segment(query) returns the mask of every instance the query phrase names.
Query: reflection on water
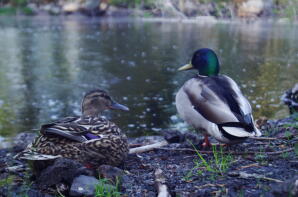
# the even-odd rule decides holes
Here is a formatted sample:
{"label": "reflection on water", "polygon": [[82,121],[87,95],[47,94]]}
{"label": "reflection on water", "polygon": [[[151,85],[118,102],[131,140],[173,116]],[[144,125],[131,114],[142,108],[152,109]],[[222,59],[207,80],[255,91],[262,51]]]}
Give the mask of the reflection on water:
{"label": "reflection on water", "polygon": [[68,115],[80,114],[80,101],[84,93],[89,90],[98,87],[108,90],[115,100],[130,107],[130,112],[120,112],[116,111],[106,114],[131,136],[142,135],[168,127],[176,119],[176,110],[173,102],[176,90],[190,77],[194,76],[192,72],[177,73],[176,69],[182,64],[188,62],[193,51],[202,47],[209,47],[214,49],[218,52],[222,66],[222,72],[234,78],[252,103],[256,117],[262,116],[273,117],[281,116],[286,114],[286,108],[280,105],[279,98],[283,91],[293,85],[298,75],[298,65],[297,26],[260,23],[252,24],[221,24],[203,25],[191,23],[149,22],[130,20],[69,19],[53,18],[37,19],[33,18],[0,18],[0,134],[4,135],[38,128],[40,124]]}

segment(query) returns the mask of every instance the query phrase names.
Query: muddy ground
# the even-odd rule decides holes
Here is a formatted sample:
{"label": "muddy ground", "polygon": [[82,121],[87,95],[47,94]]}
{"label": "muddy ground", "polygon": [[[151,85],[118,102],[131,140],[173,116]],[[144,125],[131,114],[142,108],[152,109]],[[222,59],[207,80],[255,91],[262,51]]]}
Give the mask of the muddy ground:
{"label": "muddy ground", "polygon": [[[166,178],[166,183],[172,196],[271,196],[298,196],[298,114],[281,120],[263,122],[262,128],[263,136],[258,139],[249,139],[243,143],[237,145],[227,146],[221,146],[217,145],[210,149],[204,149],[200,146],[201,136],[190,133],[186,134],[181,134],[176,131],[163,131],[172,142],[178,142],[144,153],[129,155],[124,165],[121,167],[123,171],[122,182],[120,190],[122,196],[157,196],[157,191],[155,185],[154,172],[161,168]],[[57,187],[42,189],[36,182],[36,177],[33,176],[27,164],[13,159],[13,155],[20,150],[17,148],[0,150],[0,196],[22,196],[26,197],[45,196],[69,196],[67,184],[63,191],[58,194]],[[158,137],[143,137],[135,139],[131,139],[130,143],[136,145],[151,143],[164,139],[160,136]]]}

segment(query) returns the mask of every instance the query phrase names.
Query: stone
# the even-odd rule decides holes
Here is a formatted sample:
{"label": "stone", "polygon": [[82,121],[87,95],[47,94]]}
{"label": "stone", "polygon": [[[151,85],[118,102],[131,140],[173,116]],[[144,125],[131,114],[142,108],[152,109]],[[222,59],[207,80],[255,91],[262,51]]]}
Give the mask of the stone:
{"label": "stone", "polygon": [[80,7],[80,4],[77,2],[71,2],[64,4],[62,7],[62,11],[67,13],[71,13],[79,11]]}
{"label": "stone", "polygon": [[29,144],[31,144],[38,135],[35,133],[24,132],[19,134],[13,138],[13,149],[15,152],[19,152],[24,150]]}
{"label": "stone", "polygon": [[10,143],[11,139],[11,138],[4,137],[0,136],[0,149],[4,149],[11,148],[13,146],[11,142]]}
{"label": "stone", "polygon": [[49,11],[50,14],[55,15],[59,15],[61,12],[61,8],[58,6],[52,6],[50,10]]}
{"label": "stone", "polygon": [[163,130],[162,133],[166,141],[167,139],[168,143],[180,143],[185,141],[185,137],[180,131],[176,130]]}
{"label": "stone", "polygon": [[192,132],[188,132],[183,136],[185,136],[185,140],[183,144],[182,145],[182,146],[190,148],[193,148],[193,144],[195,146],[200,146],[202,143],[202,138],[196,133]]}
{"label": "stone", "polygon": [[143,136],[135,138],[130,138],[129,141],[130,144],[139,144],[146,145],[155,143],[160,142],[164,140],[164,137],[162,136]]}
{"label": "stone", "polygon": [[248,0],[238,4],[237,11],[237,15],[240,17],[255,17],[259,15],[264,9],[265,6],[263,0]]}
{"label": "stone", "polygon": [[273,196],[279,197],[284,196],[298,196],[298,176],[295,176],[295,177],[282,183],[276,184],[272,186],[272,191]]}
{"label": "stone", "polygon": [[110,180],[113,184],[118,184],[122,182],[123,170],[119,169],[119,168],[108,165],[100,165],[102,166],[98,167],[97,171],[100,177],[103,178]]}
{"label": "stone", "polygon": [[94,196],[95,192],[95,188],[96,186],[99,182],[99,180],[94,177],[90,176],[81,175],[77,177],[76,177],[73,182],[70,189],[69,195],[74,197],[85,196],[89,197],[90,196]]}
{"label": "stone", "polygon": [[109,7],[109,5],[106,0],[85,0],[85,1],[81,6],[81,12],[89,16],[99,16],[104,15]]}
{"label": "stone", "polygon": [[39,185],[40,188],[46,188],[50,186],[53,186],[59,183],[63,182],[70,185],[75,177],[79,176],[80,175],[93,175],[93,172],[85,167],[80,163],[76,161],[70,159],[64,158],[59,158],[53,163],[54,164],[49,166],[41,172],[36,181]]}
{"label": "stone", "polygon": [[40,191],[32,189],[31,189],[27,192],[27,196],[30,197],[54,197],[52,195],[43,193]]}

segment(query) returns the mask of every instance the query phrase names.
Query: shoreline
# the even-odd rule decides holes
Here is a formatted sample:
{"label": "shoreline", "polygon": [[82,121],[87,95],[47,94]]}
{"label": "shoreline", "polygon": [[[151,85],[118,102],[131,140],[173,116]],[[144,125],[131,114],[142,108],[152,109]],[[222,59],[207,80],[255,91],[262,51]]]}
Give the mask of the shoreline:
{"label": "shoreline", "polygon": [[[279,120],[269,120],[260,125],[263,136],[255,139],[248,139],[243,143],[227,147],[222,147],[213,139],[215,149],[204,150],[201,146],[202,136],[192,132],[183,133],[176,130],[163,130],[164,136],[147,136],[129,139],[130,147],[138,147],[161,142],[167,140],[166,145],[141,153],[131,153],[122,166],[118,168],[101,164],[95,171],[90,170],[73,160],[61,158],[57,160],[47,168],[41,171],[40,175],[33,176],[27,162],[15,160],[14,155],[21,151],[35,138],[36,134],[24,134],[15,141],[15,146],[9,149],[0,149],[0,193],[4,195],[25,195],[29,197],[42,196],[52,197],[61,194],[65,196],[95,196],[94,191],[90,195],[82,194],[73,187],[78,185],[87,190],[85,183],[87,179],[95,184],[87,187],[97,187],[101,180],[98,176],[110,180],[104,183],[104,188],[112,188],[123,196],[155,196],[159,193],[156,184],[156,172],[161,170],[169,192],[172,196],[188,197],[193,196],[213,196],[215,191],[220,196],[259,196],[265,193],[270,197],[297,195],[297,184],[298,162],[298,129],[297,124],[298,114],[293,115]],[[116,175],[120,180],[115,190],[113,179]],[[58,173],[62,176],[52,175]],[[202,156],[205,161],[200,160]],[[22,144],[19,142],[27,142]]]}
{"label": "shoreline", "polygon": [[238,24],[242,25],[259,24],[274,24],[272,25],[279,24],[284,24],[297,25],[298,21],[294,21],[287,18],[272,18],[274,17],[266,18],[256,18],[251,20],[249,19],[238,18],[228,19],[224,19],[218,18],[211,16],[200,16],[192,17],[184,19],[179,18],[157,17],[144,17],[134,16],[120,17],[104,16],[100,16],[90,17],[82,14],[60,15],[47,15],[41,14],[43,15],[6,15],[1,17],[1,20],[12,18],[16,18],[17,20],[30,19],[36,20],[57,19],[73,20],[80,21],[85,21],[87,20],[93,22],[120,22],[118,23],[125,22],[141,22],[164,23],[172,23],[195,24],[210,24],[208,25],[217,24]]}

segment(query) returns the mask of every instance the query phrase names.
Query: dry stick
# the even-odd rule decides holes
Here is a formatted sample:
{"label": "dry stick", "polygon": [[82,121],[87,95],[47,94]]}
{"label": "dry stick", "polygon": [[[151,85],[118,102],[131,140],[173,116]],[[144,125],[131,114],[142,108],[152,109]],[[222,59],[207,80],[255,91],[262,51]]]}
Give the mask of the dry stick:
{"label": "dry stick", "polygon": [[207,187],[223,187],[226,185],[224,184],[204,184],[206,185],[199,186],[195,186],[195,188],[200,189]]}
{"label": "dry stick", "polygon": [[[290,152],[294,150],[293,148],[291,148],[284,150],[280,151],[270,152],[240,152],[228,151],[224,151],[221,153],[228,154],[238,155],[255,154],[261,153],[263,154],[274,155],[281,154],[286,152]],[[194,152],[196,153],[197,151],[192,149],[186,148],[175,149],[171,148],[155,148],[160,150],[175,151],[179,151]],[[204,154],[213,154],[213,151],[200,151],[198,150],[199,153]]]}
{"label": "dry stick", "polygon": [[156,169],[154,173],[155,179],[155,185],[158,192],[158,197],[171,197],[170,193],[169,192],[168,188],[166,184],[166,179],[164,175],[162,170],[159,167],[157,170]]}
{"label": "dry stick", "polygon": [[133,148],[137,147],[144,146],[144,144],[139,144],[141,143],[137,144],[129,144],[129,146],[128,144],[129,148]]}
{"label": "dry stick", "polygon": [[245,172],[240,172],[239,175],[240,178],[248,179],[249,178],[254,178],[261,179],[265,180],[272,181],[280,183],[284,182],[283,181],[276,179],[263,176],[265,175],[254,174],[256,173],[250,174],[249,174]]}
{"label": "dry stick", "polygon": [[290,148],[288,149],[279,151],[271,152],[263,152],[269,155],[273,155],[282,154],[282,153],[294,151],[294,148]]}
{"label": "dry stick", "polygon": [[252,167],[259,167],[259,164],[258,163],[254,163],[252,164],[251,164],[237,168],[237,170],[239,170]]}
{"label": "dry stick", "polygon": [[[171,148],[161,148],[169,144],[166,140],[159,142],[152,144],[134,148],[132,148],[129,150],[129,154],[143,153],[144,152],[150,151],[156,149],[160,150],[173,151],[180,151],[191,152],[195,152],[197,151],[192,149],[186,148],[179,148],[175,149]],[[271,152],[252,152],[254,151],[246,152],[241,152],[227,151],[223,151],[223,153],[228,154],[239,155],[254,154],[263,153],[261,154],[276,155],[281,154],[286,152],[290,152],[294,150],[293,148],[289,148],[289,149],[279,151]],[[213,154],[213,151],[199,151],[199,153],[204,154]]]}
{"label": "dry stick", "polygon": [[159,142],[152,144],[139,147],[133,148],[132,147],[129,151],[129,154],[132,154],[145,152],[153,150],[157,148],[158,148],[168,145],[168,142],[166,141],[163,141]]}
{"label": "dry stick", "polygon": [[249,137],[250,139],[259,140],[277,140],[282,138],[267,137]]}

